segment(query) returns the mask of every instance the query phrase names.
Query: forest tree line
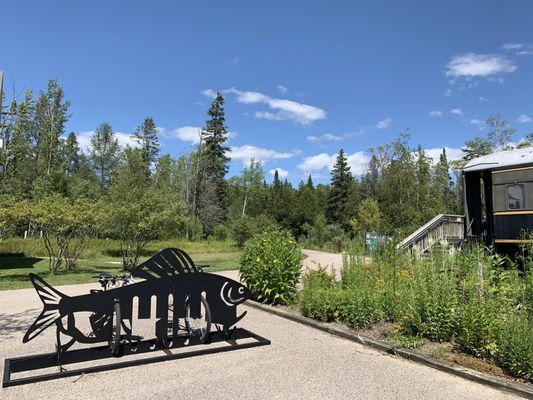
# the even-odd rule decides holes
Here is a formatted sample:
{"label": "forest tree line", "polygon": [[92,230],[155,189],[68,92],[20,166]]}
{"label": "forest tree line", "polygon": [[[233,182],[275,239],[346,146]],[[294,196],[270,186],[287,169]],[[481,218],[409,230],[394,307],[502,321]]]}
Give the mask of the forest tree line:
{"label": "forest tree line", "polygon": [[[276,170],[272,184],[267,183],[262,165],[253,158],[237,176],[226,177],[230,161],[223,95],[219,92],[211,104],[196,148],[176,158],[168,154],[161,154],[156,123],[150,116],[142,120],[132,136],[137,146],[120,146],[112,125],[102,122],[94,131],[88,149],[82,151],[75,132],[66,134],[65,125],[71,117],[69,110],[70,105],[59,82],[50,80],[46,89],[35,96],[31,91],[5,105],[0,127],[4,143],[4,152],[0,164],[4,166],[0,187],[0,230],[3,235],[43,235],[55,252],[54,259],[64,259],[65,266],[72,257],[63,253],[73,253],[64,237],[83,243],[82,237],[108,237],[122,240],[125,267],[137,263],[140,249],[151,239],[179,237],[190,239],[213,237],[217,239],[235,239],[240,246],[254,233],[272,224],[288,230],[298,239],[321,247],[327,242],[360,235],[367,231],[390,234],[411,232],[439,213],[462,213],[461,188],[450,173],[452,166],[444,149],[437,162],[433,162],[421,146],[411,149],[407,130],[389,144],[370,149],[370,159],[366,172],[361,176],[353,176],[342,148],[338,153],[329,184],[314,184],[311,174],[295,188],[287,179],[281,180]],[[465,142],[465,160],[506,147],[514,133],[505,120],[492,116],[487,120],[488,134]]]}

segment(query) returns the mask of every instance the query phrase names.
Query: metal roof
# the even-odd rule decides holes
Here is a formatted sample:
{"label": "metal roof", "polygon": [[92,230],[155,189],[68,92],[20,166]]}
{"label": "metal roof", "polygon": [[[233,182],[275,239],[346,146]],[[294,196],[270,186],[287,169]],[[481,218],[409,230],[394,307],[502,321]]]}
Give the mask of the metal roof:
{"label": "metal roof", "polygon": [[525,164],[533,163],[533,147],[526,147],[524,148],[516,149],[498,152],[476,158],[469,161],[463,169],[464,172],[475,171],[505,167],[517,166]]}

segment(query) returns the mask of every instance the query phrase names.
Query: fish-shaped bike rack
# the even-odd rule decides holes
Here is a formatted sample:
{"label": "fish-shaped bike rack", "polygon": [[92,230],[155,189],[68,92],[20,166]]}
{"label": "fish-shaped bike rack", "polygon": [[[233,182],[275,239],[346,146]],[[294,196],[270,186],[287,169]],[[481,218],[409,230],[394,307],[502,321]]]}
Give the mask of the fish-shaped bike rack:
{"label": "fish-shaped bike rack", "polygon": [[[94,355],[82,354],[85,349],[67,351],[75,342],[87,344],[105,342],[110,350],[108,356],[124,355],[126,347],[131,354],[147,342],[134,335],[135,327],[131,323],[136,319],[155,319],[155,338],[149,341],[149,351],[198,344],[229,339],[235,331],[235,325],[246,315],[246,311],[238,315],[237,306],[252,297],[250,290],[238,282],[223,276],[203,272],[184,251],[176,248],[168,248],[159,252],[131,271],[137,282],[108,290],[92,290],[87,294],[71,296],[62,293],[33,273],[29,276],[43,304],[43,310],[24,335],[23,342],[31,341],[51,326],[56,326],[56,361],[60,369],[59,375],[66,375],[61,368],[62,362],[72,363]],[[10,367],[13,372],[32,369],[27,357],[23,359],[6,359],[6,369],[10,360]],[[236,337],[253,337],[259,345],[271,344],[268,340],[240,328]],[[195,332],[188,324],[203,318],[207,324],[194,341],[191,335]],[[8,379],[8,385],[4,377],[4,387],[19,383]],[[90,333],[83,332],[79,325],[91,327]],[[61,343],[61,334],[70,338],[66,344]],[[40,360],[34,364],[41,367],[49,361]],[[210,332],[211,323],[217,328],[217,332]],[[107,346],[100,346],[99,351],[103,351]],[[156,308],[152,307],[154,296]],[[73,356],[78,351],[80,356]]]}

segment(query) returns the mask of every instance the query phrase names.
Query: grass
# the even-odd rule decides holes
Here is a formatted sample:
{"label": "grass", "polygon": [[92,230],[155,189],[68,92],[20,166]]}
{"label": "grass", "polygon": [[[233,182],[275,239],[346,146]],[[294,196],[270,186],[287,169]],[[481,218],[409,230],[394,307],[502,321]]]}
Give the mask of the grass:
{"label": "grass", "polygon": [[[122,271],[119,242],[100,239],[90,241],[81,256],[76,271],[60,271],[56,274],[51,274],[48,268],[48,261],[45,249],[40,240],[34,239],[8,239],[0,242],[0,290],[8,290],[32,287],[27,274],[31,272],[39,275],[53,286],[95,282],[94,275],[103,272],[116,274]],[[240,250],[230,242],[210,241],[189,242],[185,241],[170,241],[154,241],[149,243],[142,255],[141,261],[145,260],[159,250],[168,247],[177,247],[186,251],[197,264],[210,266],[204,271],[212,272],[235,269],[239,268]]]}

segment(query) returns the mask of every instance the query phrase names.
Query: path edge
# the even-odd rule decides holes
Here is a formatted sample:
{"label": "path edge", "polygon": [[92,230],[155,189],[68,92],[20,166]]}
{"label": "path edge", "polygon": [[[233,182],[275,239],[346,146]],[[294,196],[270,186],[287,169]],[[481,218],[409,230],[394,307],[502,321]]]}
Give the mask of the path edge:
{"label": "path edge", "polygon": [[344,329],[291,312],[250,300],[244,303],[253,308],[261,310],[322,331],[378,350],[385,353],[395,355],[414,362],[482,384],[507,392],[515,394],[526,398],[533,399],[533,389],[523,384],[511,382],[498,377],[493,376],[464,367],[459,366],[415,351],[396,347],[386,343],[372,339]]}

